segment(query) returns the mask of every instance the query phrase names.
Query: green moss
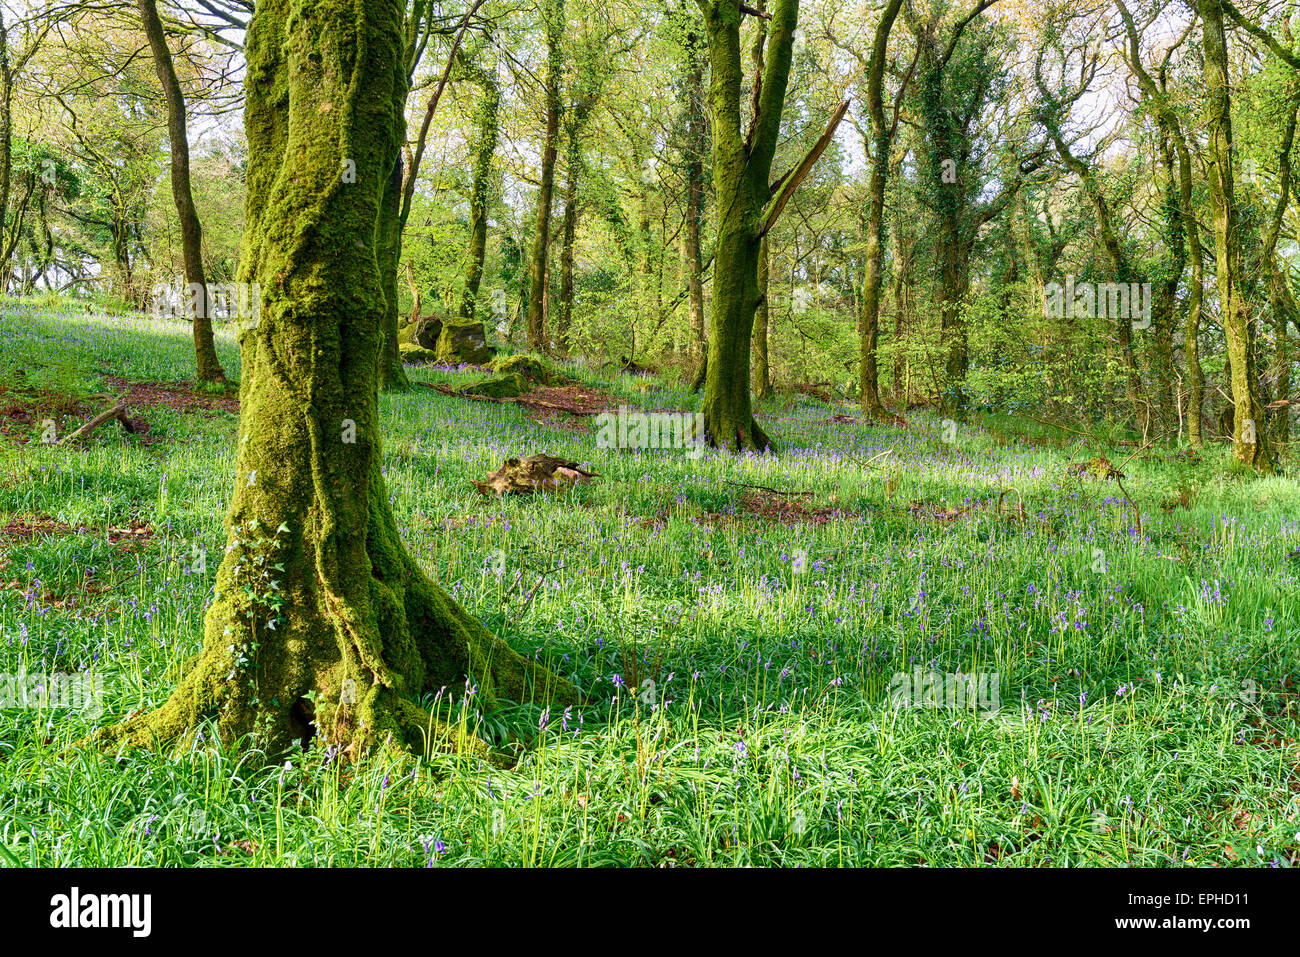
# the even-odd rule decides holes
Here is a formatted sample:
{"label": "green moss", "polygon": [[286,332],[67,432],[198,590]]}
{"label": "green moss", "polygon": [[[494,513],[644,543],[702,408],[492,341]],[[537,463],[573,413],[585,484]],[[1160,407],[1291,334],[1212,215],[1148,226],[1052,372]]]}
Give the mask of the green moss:
{"label": "green moss", "polygon": [[529,380],[544,383],[552,381],[554,374],[547,364],[537,356],[528,354],[518,354],[498,357],[490,362],[488,366],[492,371],[500,375],[506,375],[517,374]]}
{"label": "green moss", "polygon": [[458,390],[459,394],[466,395],[476,395],[494,398],[504,398],[517,396],[528,390],[528,382],[523,376],[517,373],[495,377],[465,386]]}
{"label": "green moss", "polygon": [[399,348],[402,362],[409,364],[432,362],[436,360],[436,352],[426,349],[414,343],[403,341]]}
{"label": "green moss", "polygon": [[437,343],[437,356],[440,363],[456,365],[461,364],[484,364],[492,358],[491,350],[487,345],[483,323],[475,321],[443,322]]}
{"label": "green moss", "polygon": [[[443,726],[416,702],[444,686],[477,685],[482,699],[578,701],[578,690],[517,655],[428,580],[404,549],[397,532],[381,467],[378,392],[390,314],[378,249],[361,237],[375,236],[400,140],[400,119],[407,92],[401,46],[402,5],[395,0],[261,0],[249,30],[246,120],[250,150],[247,229],[240,278],[258,281],[263,291],[262,322],[241,336],[240,418],[234,486],[226,522],[227,544],[206,618],[204,646],[164,705],[102,732],[101,745],[158,747],[189,742],[201,720],[212,717],[226,742],[248,735],[269,754],[311,734],[348,754],[391,743],[418,751],[453,748],[488,756],[488,748],[463,729]],[[355,164],[355,178],[344,182],[345,160]],[[516,374],[505,383],[518,390],[527,384]]]}

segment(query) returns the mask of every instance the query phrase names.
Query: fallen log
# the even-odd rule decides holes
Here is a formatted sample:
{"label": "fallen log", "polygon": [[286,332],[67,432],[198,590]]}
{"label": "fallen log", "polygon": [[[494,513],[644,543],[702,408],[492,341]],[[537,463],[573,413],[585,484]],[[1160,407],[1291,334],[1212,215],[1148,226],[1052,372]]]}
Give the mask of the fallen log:
{"label": "fallen log", "polygon": [[118,402],[83,425],[60,441],[59,445],[68,445],[88,436],[105,423],[114,419],[118,420],[128,433],[135,434],[136,429],[129,419],[125,403]]}

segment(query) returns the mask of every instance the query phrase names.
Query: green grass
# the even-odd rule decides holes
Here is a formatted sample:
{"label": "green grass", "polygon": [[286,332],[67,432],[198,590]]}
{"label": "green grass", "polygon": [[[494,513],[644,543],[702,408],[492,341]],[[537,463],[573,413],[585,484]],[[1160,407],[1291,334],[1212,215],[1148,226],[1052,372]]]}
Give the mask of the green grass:
{"label": "green grass", "polygon": [[[1142,451],[1123,464],[1143,532],[1115,484],[1066,476],[1067,466],[1101,451],[1004,418],[960,427],[952,444],[935,418],[912,414],[907,429],[827,422],[840,409],[782,397],[763,407],[763,425],[784,450],[778,458],[597,450],[594,433],[536,424],[518,406],[466,401],[420,389],[382,399],[387,481],[406,542],[428,572],[519,651],[546,659],[593,694],[596,705],[563,715],[524,705],[462,716],[490,740],[532,739],[515,769],[502,772],[453,755],[378,756],[343,767],[318,747],[284,764],[262,760],[249,742],[220,742],[182,753],[105,755],[73,745],[95,727],[165,700],[181,662],[196,651],[220,548],[236,421],[230,414],[145,410],[153,443],[105,427],[79,451],[0,439],[0,525],[41,515],[88,531],[0,541],[0,673],[89,673],[104,680],[103,713],[20,707],[0,711],[0,863],[42,866],[261,865],[1293,865],[1300,857],[1296,674],[1300,639],[1300,489],[1291,474],[1255,481],[1230,473],[1221,447],[1190,461],[1167,449]],[[0,301],[0,380],[7,402],[110,393],[101,374],[174,382],[192,375],[188,329],[146,317],[110,315]],[[511,456],[543,451],[591,463],[602,478],[565,496],[482,500],[469,485]],[[887,694],[893,675],[918,667],[999,675],[1000,709],[899,708]],[[573,368],[577,378],[645,409],[691,409],[682,386]],[[790,500],[841,515],[823,523],[782,523],[748,512],[740,483],[813,494]],[[470,382],[472,372],[412,368],[420,382]],[[228,373],[239,374],[231,331],[222,329],[219,351]],[[130,549],[111,532],[143,524],[154,534]],[[1117,465],[1135,449],[1106,450]]]}

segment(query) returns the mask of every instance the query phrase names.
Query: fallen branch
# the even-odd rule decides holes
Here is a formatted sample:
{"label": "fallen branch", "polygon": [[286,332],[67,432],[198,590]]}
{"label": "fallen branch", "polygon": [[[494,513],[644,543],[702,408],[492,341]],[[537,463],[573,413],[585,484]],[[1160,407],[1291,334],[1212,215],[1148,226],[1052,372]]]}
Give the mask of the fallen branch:
{"label": "fallen branch", "polygon": [[780,496],[793,497],[801,497],[812,496],[813,492],[809,491],[787,492],[771,488],[766,486],[735,482],[728,481],[724,484],[740,487],[766,491]]}
{"label": "fallen branch", "polygon": [[128,433],[134,434],[136,430],[128,418],[126,404],[118,402],[83,425],[58,443],[60,445],[68,445],[89,435],[105,423],[116,418]]}

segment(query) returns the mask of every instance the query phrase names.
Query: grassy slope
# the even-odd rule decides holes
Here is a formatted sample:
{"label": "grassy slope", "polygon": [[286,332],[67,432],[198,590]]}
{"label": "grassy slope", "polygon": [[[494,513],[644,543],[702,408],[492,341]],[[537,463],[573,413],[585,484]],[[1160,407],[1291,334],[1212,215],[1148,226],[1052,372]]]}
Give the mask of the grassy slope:
{"label": "grassy slope", "polygon": [[[1065,467],[1097,450],[1030,444],[1003,422],[996,432],[965,426],[945,445],[940,422],[918,415],[906,430],[826,423],[832,411],[814,402],[766,408],[763,423],[784,450],[779,459],[597,450],[594,434],[535,424],[516,406],[474,403],[423,390],[384,399],[388,483],[408,545],[458,599],[524,652],[550,658],[602,703],[566,717],[525,705],[484,717],[480,732],[496,741],[531,734],[536,744],[509,773],[438,755],[414,762],[382,757],[342,770],[317,748],[282,767],[256,769],[235,746],[186,754],[108,757],[67,747],[94,726],[164,699],[178,663],[194,651],[220,547],[235,422],[231,415],[147,410],[153,445],[105,427],[82,452],[0,441],[0,524],[38,514],[99,532],[0,542],[0,673],[94,670],[105,681],[104,715],[37,709],[0,711],[0,861],[50,865],[477,864],[1288,864],[1300,854],[1295,687],[1300,629],[1300,488],[1288,477],[1249,482],[1224,476],[1218,449],[1194,466],[1142,454],[1124,466],[1145,521],[1139,536],[1113,484],[1065,478]],[[183,380],[192,368],[186,329],[145,318],[92,316],[0,303],[0,384],[12,390],[104,393],[97,371],[147,380]],[[546,497],[485,502],[467,486],[510,456],[539,451],[591,462],[604,477],[560,502]],[[944,672],[999,672],[1001,708],[996,714],[891,707],[886,690],[893,673],[920,665]],[[805,508],[842,508],[843,519],[790,527],[743,513],[743,489],[727,482],[812,491]],[[689,408],[684,391],[624,378],[599,385],[644,408]],[[146,521],[156,532],[137,552],[106,541],[106,530]],[[992,503],[1007,484],[1024,495],[1025,523],[999,518]],[[915,501],[931,511],[985,502],[955,522],[914,515]],[[416,369],[421,381],[469,381],[468,373]],[[218,344],[224,367],[237,374],[237,355],[228,331]],[[208,548],[207,572],[192,571],[197,545]],[[540,568],[558,567],[525,603]],[[1183,492],[1191,508],[1159,508]]]}

